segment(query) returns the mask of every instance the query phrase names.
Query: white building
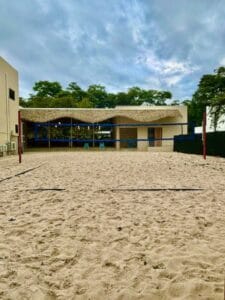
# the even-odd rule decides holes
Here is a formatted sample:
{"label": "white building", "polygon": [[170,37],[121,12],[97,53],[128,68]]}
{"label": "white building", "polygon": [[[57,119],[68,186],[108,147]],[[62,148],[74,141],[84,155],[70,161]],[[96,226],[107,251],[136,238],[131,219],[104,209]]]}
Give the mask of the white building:
{"label": "white building", "polygon": [[[222,115],[219,119],[217,125],[216,130],[215,130],[213,122],[213,118],[210,113],[210,107],[207,107],[206,110],[206,114],[207,118],[206,123],[206,132],[223,131],[225,131],[225,115]],[[202,126],[198,126],[200,127],[195,127],[195,133],[202,133]]]}

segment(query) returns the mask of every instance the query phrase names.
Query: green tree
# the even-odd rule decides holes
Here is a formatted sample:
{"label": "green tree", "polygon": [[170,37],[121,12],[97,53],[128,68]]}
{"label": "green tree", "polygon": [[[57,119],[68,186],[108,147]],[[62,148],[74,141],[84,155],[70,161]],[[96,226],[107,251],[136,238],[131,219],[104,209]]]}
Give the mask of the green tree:
{"label": "green tree", "polygon": [[27,107],[27,102],[24,98],[20,97],[19,98],[19,105],[23,107]]}
{"label": "green tree", "polygon": [[190,107],[193,113],[193,114],[192,118],[196,120],[196,125],[201,125],[202,121],[202,115],[206,108],[206,106],[210,106],[211,101],[214,97],[216,94],[217,89],[216,84],[216,76],[214,75],[209,74],[207,75],[203,75],[199,83],[197,91],[194,93]]}
{"label": "green tree", "polygon": [[193,104],[192,100],[187,99],[182,101],[182,105],[183,105],[187,106],[188,114],[188,120],[189,124],[188,128],[189,132],[194,132],[194,127],[197,126],[196,119],[196,108]]}
{"label": "green tree", "polygon": [[69,95],[62,97],[52,98],[50,103],[50,107],[65,108],[74,108],[78,107],[77,103],[71,95]]}
{"label": "green tree", "polygon": [[108,93],[103,85],[90,85],[86,91],[81,89],[76,82],[70,82],[65,91],[58,82],[39,81],[34,84],[33,90],[35,93],[30,95],[30,96],[27,100],[21,99],[20,103],[25,107],[40,107],[47,108],[56,107],[60,108],[79,107],[89,108],[93,107],[98,108],[103,108],[107,107],[111,108],[117,105],[140,105],[144,102],[147,102],[153,105],[166,105],[166,100],[171,98],[172,94],[168,91],[146,90],[140,88],[136,86],[131,88],[126,92],[119,92],[116,94]]}
{"label": "green tree", "polygon": [[128,96],[127,93],[123,92],[119,92],[119,94],[118,92],[115,98],[115,105],[128,105],[132,104],[130,102],[130,100]]}
{"label": "green tree", "polygon": [[167,91],[149,90],[145,90],[141,89],[138,87],[133,87],[129,89],[127,95],[129,99],[129,104],[134,105],[140,105],[144,102],[146,102],[152,105],[166,105],[166,100],[172,98],[172,94],[171,93]]}
{"label": "green tree", "polygon": [[224,111],[224,107],[225,89],[225,67],[221,67],[216,70],[216,74],[211,74],[203,75],[199,83],[197,91],[194,93],[190,107],[193,113],[193,117],[196,121],[197,125],[201,125],[203,112],[204,112],[207,106],[212,106],[211,113],[214,119],[214,125],[216,126],[219,117]]}
{"label": "green tree", "polygon": [[94,106],[92,102],[86,97],[87,98],[83,98],[77,105],[78,108],[93,108]]}
{"label": "green tree", "polygon": [[153,97],[155,106],[156,105],[166,105],[166,100],[171,99],[172,97],[172,93],[168,91],[159,91],[155,90],[157,91],[153,91]]}
{"label": "green tree", "polygon": [[26,107],[35,108],[50,108],[55,106],[54,100],[55,100],[54,98],[38,97],[31,97],[33,98],[29,98],[26,102],[27,103]]}
{"label": "green tree", "polygon": [[170,105],[174,106],[178,106],[182,103],[178,100],[173,100]]}
{"label": "green tree", "polygon": [[225,114],[225,67],[220,67],[219,69],[218,67],[217,74],[218,88],[217,93],[211,102],[211,114],[213,118],[214,127],[216,131],[216,129],[219,119],[221,116],[221,115]]}
{"label": "green tree", "polygon": [[43,81],[39,81],[35,83],[33,89],[36,93],[35,96],[40,97],[54,97],[58,95],[62,90],[62,85],[61,87],[60,83],[56,82]]}
{"label": "green tree", "polygon": [[81,101],[85,96],[86,98],[86,92],[81,89],[76,82],[72,82],[68,85],[67,89],[77,101]]}
{"label": "green tree", "polygon": [[103,108],[107,106],[107,93],[104,86],[100,85],[91,85],[88,87],[87,94],[87,95],[90,101],[93,103],[94,107],[99,108]]}
{"label": "green tree", "polygon": [[128,91],[127,95],[128,101],[130,105],[139,105],[143,102],[142,97],[143,90],[141,88],[134,86],[136,87],[129,88]]}

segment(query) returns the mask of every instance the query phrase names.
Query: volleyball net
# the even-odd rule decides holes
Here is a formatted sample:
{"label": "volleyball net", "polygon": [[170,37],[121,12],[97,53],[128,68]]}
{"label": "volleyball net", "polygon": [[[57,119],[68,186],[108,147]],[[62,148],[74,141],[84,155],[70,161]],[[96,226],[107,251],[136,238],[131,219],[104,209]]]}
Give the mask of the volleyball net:
{"label": "volleyball net", "polygon": [[[71,144],[74,143],[112,143],[121,142],[126,143],[133,142],[151,142],[149,143],[160,141],[173,141],[175,138],[175,136],[165,137],[163,136],[163,132],[159,137],[155,136],[154,130],[157,130],[157,128],[165,128],[169,126],[179,126],[180,128],[179,133],[176,131],[176,139],[182,140],[185,139],[185,140],[189,139],[190,140],[194,138],[194,124],[189,122],[189,123],[126,123],[119,124],[111,123],[102,123],[98,124],[94,123],[65,123],[58,121],[60,122],[33,123],[33,131],[34,135],[33,139],[35,143],[43,142],[54,143],[65,143],[67,142]],[[148,130],[147,137],[138,137],[138,132],[136,137],[133,136],[124,138],[120,134],[116,133],[117,130],[130,129],[137,129],[137,133],[139,127],[143,127]],[[182,135],[179,139],[178,135],[188,134],[184,137]],[[192,133],[187,134],[188,129]]]}

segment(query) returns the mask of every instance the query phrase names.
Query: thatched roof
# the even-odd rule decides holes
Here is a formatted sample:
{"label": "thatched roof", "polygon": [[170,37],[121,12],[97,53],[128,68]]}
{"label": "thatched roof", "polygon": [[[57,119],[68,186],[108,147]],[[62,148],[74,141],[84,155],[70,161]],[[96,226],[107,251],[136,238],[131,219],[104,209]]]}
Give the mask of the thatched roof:
{"label": "thatched roof", "polygon": [[178,107],[172,106],[156,106],[150,107],[120,107],[112,109],[85,109],[51,108],[50,109],[44,108],[21,108],[21,116],[23,120],[34,122],[45,122],[65,117],[72,118],[76,119],[83,122],[93,123],[97,123],[102,121],[116,117],[125,117],[133,120],[139,122],[152,122],[163,118],[172,117],[182,117],[181,113]]}

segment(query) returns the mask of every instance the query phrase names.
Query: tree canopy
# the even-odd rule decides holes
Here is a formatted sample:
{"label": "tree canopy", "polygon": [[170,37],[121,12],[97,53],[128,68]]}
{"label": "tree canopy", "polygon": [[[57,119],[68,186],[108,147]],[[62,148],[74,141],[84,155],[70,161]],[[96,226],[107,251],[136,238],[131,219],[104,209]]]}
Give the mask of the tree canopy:
{"label": "tree canopy", "polygon": [[197,125],[201,125],[202,119],[202,115],[206,108],[206,106],[211,106],[211,112],[214,122],[215,128],[219,118],[225,111],[225,67],[221,67],[215,70],[215,74],[209,74],[203,75],[199,82],[198,87],[196,91],[193,96],[192,101],[187,104],[189,108],[189,114],[191,119],[196,122]]}
{"label": "tree canopy", "polygon": [[90,85],[85,91],[75,82],[70,82],[66,89],[63,89],[60,83],[56,82],[42,81],[37,81],[33,87],[33,92],[27,100],[20,98],[20,105],[24,107],[51,108],[49,107],[76,108],[104,108],[106,107],[111,108],[120,105],[141,105],[144,101],[152,105],[166,105],[166,100],[172,98],[172,94],[168,91],[149,90],[145,90],[138,87],[131,87],[127,92],[109,93],[107,92],[105,87],[101,85]]}
{"label": "tree canopy", "polygon": [[[143,103],[147,103],[150,105],[166,105],[168,99],[172,99],[172,93],[168,91],[151,90],[146,90],[136,86],[129,88],[126,92],[110,93],[107,92],[104,86],[96,84],[90,85],[85,91],[75,82],[69,83],[65,90],[59,82],[39,81],[33,85],[33,92],[27,100],[20,98],[20,105],[24,107],[33,107],[48,108],[52,107],[61,108],[112,108],[118,105],[140,105]],[[208,105],[211,107],[211,113],[213,117],[215,127],[216,127],[219,117],[225,113],[225,67],[222,66],[217,69],[214,74],[207,74],[203,75],[199,82],[198,87],[191,100],[190,99],[181,101],[177,100],[172,100],[171,105],[178,105],[182,103],[188,107],[188,114],[189,122],[193,122],[196,125],[201,125],[203,113]]]}

